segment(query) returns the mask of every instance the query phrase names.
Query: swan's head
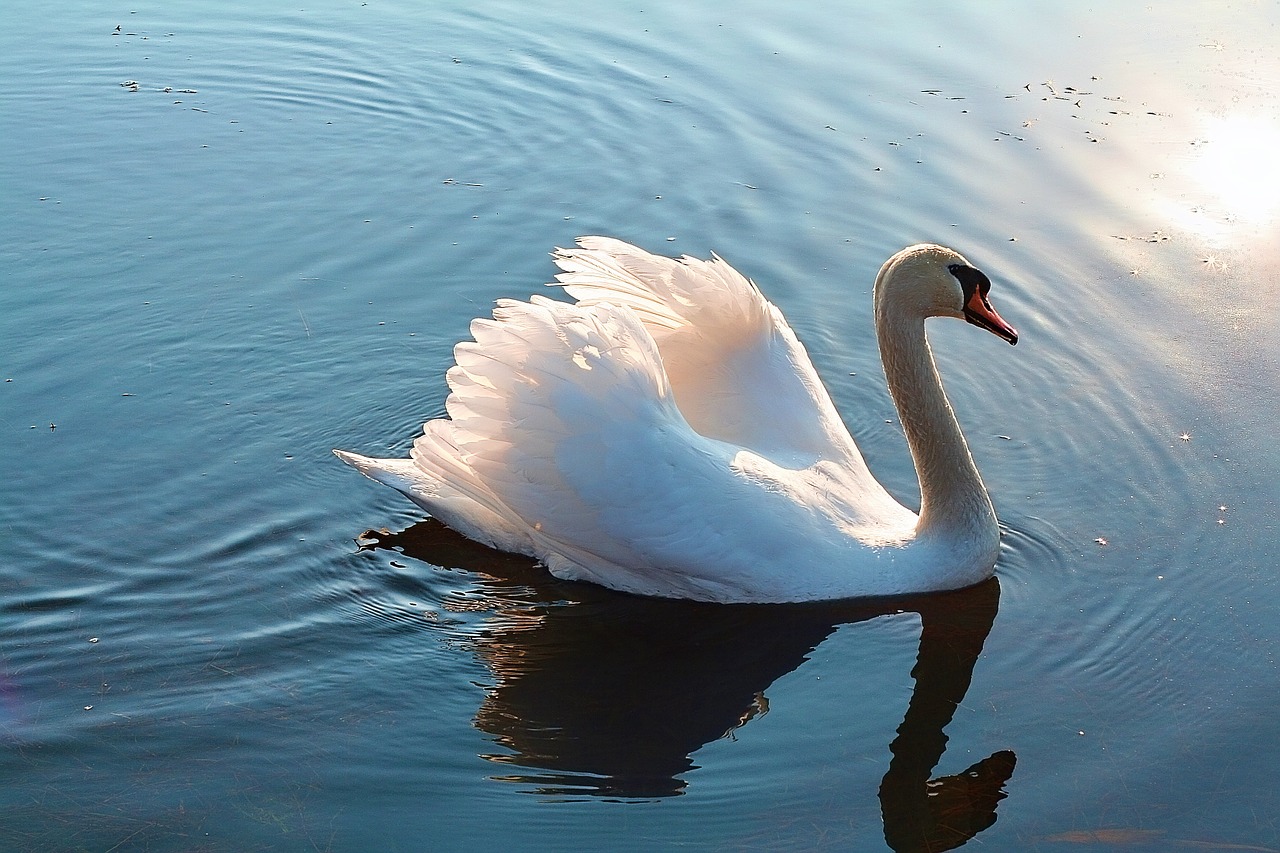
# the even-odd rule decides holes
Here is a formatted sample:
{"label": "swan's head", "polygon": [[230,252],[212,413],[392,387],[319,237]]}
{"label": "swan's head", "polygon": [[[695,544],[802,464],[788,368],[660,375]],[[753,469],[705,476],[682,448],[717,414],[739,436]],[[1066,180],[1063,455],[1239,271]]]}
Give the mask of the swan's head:
{"label": "swan's head", "polygon": [[986,275],[974,267],[959,253],[945,247],[931,244],[919,244],[900,251],[885,263],[876,279],[875,300],[877,313],[912,314],[921,318],[941,316],[958,318],[985,329],[1014,345],[1018,339],[1017,331],[1002,319],[989,301],[990,282]]}

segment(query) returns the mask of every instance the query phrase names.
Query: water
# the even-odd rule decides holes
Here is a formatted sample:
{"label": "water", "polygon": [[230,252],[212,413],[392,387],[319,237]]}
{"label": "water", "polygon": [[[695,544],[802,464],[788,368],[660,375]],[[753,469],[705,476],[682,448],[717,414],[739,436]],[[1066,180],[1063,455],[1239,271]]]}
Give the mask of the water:
{"label": "water", "polygon": [[[1269,4],[1079,7],[931,4],[853,10],[845,4],[324,4],[282,8],[195,2],[107,9],[85,3],[10,8],[0,41],[4,284],[0,297],[0,611],[0,848],[16,850],[827,849],[942,849],[971,835],[987,849],[1280,849],[1277,506],[1280,341],[1277,11]],[[794,323],[878,477],[910,502],[916,487],[870,337],[870,280],[885,256],[917,239],[951,243],[994,277],[997,307],[1023,334],[1015,349],[955,322],[930,329],[945,380],[1007,532],[995,583],[941,598],[800,608],[719,608],[640,600],[552,580],[530,563],[469,545],[332,459],[330,447],[400,454],[425,419],[441,415],[451,346],[496,297],[528,295],[553,273],[545,252],[584,233],[610,233],[659,251],[720,254],[756,280]]]}

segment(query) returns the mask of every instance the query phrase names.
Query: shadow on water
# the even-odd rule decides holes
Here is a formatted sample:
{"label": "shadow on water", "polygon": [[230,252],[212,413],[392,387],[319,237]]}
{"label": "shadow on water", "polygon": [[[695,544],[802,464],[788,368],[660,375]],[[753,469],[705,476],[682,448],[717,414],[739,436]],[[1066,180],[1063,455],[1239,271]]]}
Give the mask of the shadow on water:
{"label": "shadow on water", "polygon": [[947,745],[945,730],[968,689],[975,665],[998,610],[1000,587],[995,579],[964,590],[935,595],[803,605],[713,605],[627,596],[589,585],[557,581],[528,559],[493,552],[428,519],[398,533],[366,533],[361,547],[394,550],[434,565],[476,572],[491,617],[470,641],[496,680],[476,714],[475,725],[511,752],[482,756],[511,769],[496,779],[518,783],[543,796],[654,799],[682,794],[688,783],[680,777],[695,768],[692,753],[769,711],[764,691],[776,680],[797,668],[839,626],[904,612],[918,613],[923,627],[913,675],[915,686],[904,718],[890,747],[892,758],[879,790],[887,843],[895,851],[940,851],[958,847],[991,825],[1016,761],[1012,751],[998,751],[956,775],[930,778]]}

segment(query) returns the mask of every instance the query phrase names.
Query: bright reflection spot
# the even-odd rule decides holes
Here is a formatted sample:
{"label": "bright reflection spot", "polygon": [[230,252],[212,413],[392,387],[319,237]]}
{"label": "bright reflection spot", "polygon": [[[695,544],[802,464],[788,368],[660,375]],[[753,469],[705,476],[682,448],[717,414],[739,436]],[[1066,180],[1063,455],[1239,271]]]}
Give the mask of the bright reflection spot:
{"label": "bright reflection spot", "polygon": [[1203,141],[1197,144],[1198,156],[1192,164],[1193,174],[1220,199],[1228,214],[1238,220],[1256,225],[1268,222],[1280,212],[1280,125],[1272,120],[1253,116],[1237,115],[1212,120]]}

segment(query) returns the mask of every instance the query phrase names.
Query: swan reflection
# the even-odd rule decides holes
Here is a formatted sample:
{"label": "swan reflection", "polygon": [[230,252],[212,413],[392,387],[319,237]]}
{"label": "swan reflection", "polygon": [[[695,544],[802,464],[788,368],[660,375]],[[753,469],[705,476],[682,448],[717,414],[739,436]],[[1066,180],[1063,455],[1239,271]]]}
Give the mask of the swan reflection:
{"label": "swan reflection", "polygon": [[682,794],[695,752],[768,711],[767,687],[805,662],[809,654],[840,626],[905,611],[919,613],[922,627],[912,698],[891,747],[892,758],[879,790],[887,844],[896,851],[935,851],[956,848],[993,823],[1016,759],[1011,751],[996,752],[953,777],[930,778],[948,743],[944,730],[969,687],[973,669],[997,612],[1000,587],[995,579],[958,592],[889,600],[799,605],[712,605],[626,596],[589,585],[558,582],[526,559],[495,553],[428,519],[398,534],[366,534],[366,547],[391,548],[435,565],[478,571],[484,578],[482,599],[454,609],[486,608],[491,616],[469,641],[492,672],[495,681],[476,714],[475,725],[508,751],[482,756],[505,767],[496,778],[523,783],[541,795],[657,798]]}

